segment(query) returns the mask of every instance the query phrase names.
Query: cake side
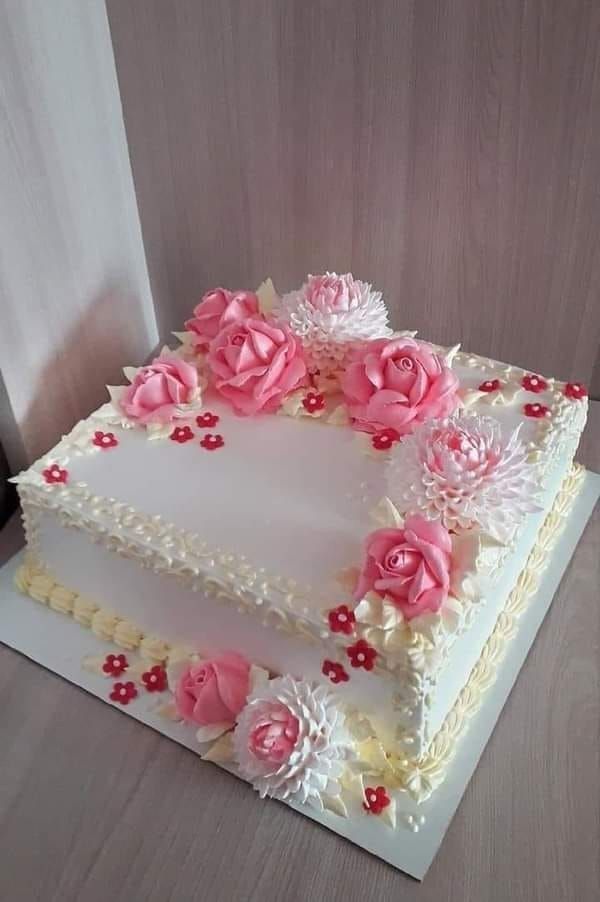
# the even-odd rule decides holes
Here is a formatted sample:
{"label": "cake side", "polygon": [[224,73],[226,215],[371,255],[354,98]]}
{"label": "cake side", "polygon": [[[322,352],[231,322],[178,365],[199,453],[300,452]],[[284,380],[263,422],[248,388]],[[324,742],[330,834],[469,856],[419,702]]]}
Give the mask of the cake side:
{"label": "cake side", "polygon": [[[48,513],[25,505],[24,518],[30,551],[15,580],[21,591],[58,612],[73,617],[83,627],[92,629],[100,639],[115,643],[115,650],[138,651],[147,664],[162,667],[189,657],[192,649],[215,649],[224,634],[235,635],[235,622],[240,620],[240,610],[231,606],[236,602],[216,585],[208,586],[202,605],[180,611],[179,633],[169,639],[158,632],[147,632],[125,614],[122,598],[134,599],[133,608],[147,616],[149,605],[141,606],[138,600],[156,592],[156,576],[132,566],[129,560],[119,561],[113,553],[101,551],[99,560],[93,561],[98,549],[79,532],[73,532],[74,545],[64,540],[63,530]],[[361,762],[360,770],[371,782],[384,781],[388,790],[405,790],[418,802],[424,801],[443,781],[459,741],[480,704],[485,690],[492,684],[507,647],[518,627],[518,621],[534,592],[582,482],[585,470],[575,464],[563,481],[551,511],[546,515],[534,546],[469,675],[426,750],[421,755],[395,754],[386,740],[385,709],[388,704],[392,710],[399,705],[388,682],[389,694],[384,698],[385,684],[376,686],[377,706],[372,708],[373,681],[355,684],[351,695],[344,698],[340,690],[337,703],[357,725],[354,743]],[[242,616],[241,641],[245,654],[256,651],[254,662],[264,666],[266,657],[275,654],[281,673],[299,667],[307,677],[317,672],[321,655],[317,654],[312,663],[305,644],[299,646],[279,633],[276,627],[263,627],[253,634]],[[99,603],[108,584],[124,593],[116,600],[119,611]],[[69,573],[70,583],[65,584],[39,553]],[[229,761],[230,750],[219,747],[209,757],[213,760]],[[157,604],[158,617],[153,626],[164,620],[164,605]],[[131,568],[130,578],[123,581],[123,574],[113,567]],[[87,587],[80,592],[74,584]],[[379,730],[371,729],[378,722]]]}

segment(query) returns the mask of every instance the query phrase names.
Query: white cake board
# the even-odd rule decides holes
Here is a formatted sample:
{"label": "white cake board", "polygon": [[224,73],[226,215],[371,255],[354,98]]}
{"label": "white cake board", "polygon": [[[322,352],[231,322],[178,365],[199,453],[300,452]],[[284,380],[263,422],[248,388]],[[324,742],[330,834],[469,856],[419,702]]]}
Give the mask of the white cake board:
{"label": "white cake board", "polygon": [[[298,810],[417,879],[424,877],[435,855],[492,731],[600,494],[600,476],[588,472],[535,595],[520,620],[518,632],[510,645],[493,686],[487,691],[481,708],[472,720],[459,746],[445,781],[427,802],[418,807],[406,796],[400,796],[397,828],[392,830],[375,817],[345,819],[329,813],[319,813],[305,806],[294,806]],[[20,551],[0,571],[0,641],[107,702],[111,682],[82,668],[82,659],[88,655],[100,655],[115,650],[115,646],[100,640],[91,632],[64,615],[56,612],[19,593],[14,587],[13,577],[23,555]],[[153,697],[141,691],[139,697],[121,710],[199,754],[206,750],[198,744],[185,726],[168,722],[152,710]],[[405,818],[410,814],[423,815],[426,821],[418,832],[412,832]],[[256,804],[265,804],[257,798]]]}

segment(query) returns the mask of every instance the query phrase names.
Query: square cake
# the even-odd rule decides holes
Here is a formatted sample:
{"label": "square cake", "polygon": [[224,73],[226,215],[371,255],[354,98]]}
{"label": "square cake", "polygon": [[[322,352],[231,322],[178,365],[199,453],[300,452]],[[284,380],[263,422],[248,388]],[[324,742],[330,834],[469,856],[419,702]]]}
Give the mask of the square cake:
{"label": "square cake", "polygon": [[79,424],[45,456],[17,478],[29,551],[16,579],[22,591],[75,620],[115,647],[105,657],[83,663],[110,679],[108,695],[118,705],[149,691],[165,717],[181,720],[197,737],[204,758],[226,762],[264,794],[352,817],[377,816],[393,827],[401,792],[423,802],[442,783],[456,747],[518,626],[577,491],[584,471],[572,463],[587,414],[586,389],[471,354],[428,344],[409,332],[392,332],[381,294],[351,276],[326,273],[281,298],[268,280],[256,292],[215,290],[201,298],[174,351],[166,348],[146,367],[125,369],[128,385],[108,389],[112,400]]}

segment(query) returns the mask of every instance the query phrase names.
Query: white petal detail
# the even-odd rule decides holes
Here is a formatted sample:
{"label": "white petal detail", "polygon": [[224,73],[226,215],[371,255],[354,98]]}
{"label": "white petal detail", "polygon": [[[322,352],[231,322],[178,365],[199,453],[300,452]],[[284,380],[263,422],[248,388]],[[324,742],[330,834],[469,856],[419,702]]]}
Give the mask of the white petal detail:
{"label": "white petal detail", "polygon": [[302,288],[284,295],[276,312],[277,317],[288,323],[293,332],[299,336],[312,361],[321,368],[335,368],[341,366],[347,354],[357,343],[378,338],[389,338],[393,334],[388,324],[388,313],[380,292],[373,290],[370,284],[354,279],[351,274],[340,275],[328,272],[323,276],[316,277],[310,276]]}
{"label": "white petal detail", "polygon": [[494,418],[465,414],[424,423],[394,447],[388,465],[388,492],[396,507],[405,515],[418,512],[431,519],[440,519],[446,528],[458,533],[478,527],[498,541],[506,543],[527,514],[540,509],[538,504],[539,480],[536,468],[528,460],[528,453],[524,443],[520,441],[518,428],[508,436],[503,434],[499,423]]}
{"label": "white petal detail", "polygon": [[[233,748],[241,776],[248,780],[261,795],[314,806],[321,810],[326,807],[341,813],[344,804],[336,798],[343,792],[339,779],[345,771],[347,762],[355,757],[353,742],[344,722],[344,716],[333,693],[325,686],[293,679],[288,675],[276,678],[261,686],[249,696],[248,703],[239,716],[237,725],[233,733]],[[252,753],[249,740],[254,731],[268,721],[274,709],[279,711],[283,705],[299,725],[294,747],[286,761],[273,762]]]}

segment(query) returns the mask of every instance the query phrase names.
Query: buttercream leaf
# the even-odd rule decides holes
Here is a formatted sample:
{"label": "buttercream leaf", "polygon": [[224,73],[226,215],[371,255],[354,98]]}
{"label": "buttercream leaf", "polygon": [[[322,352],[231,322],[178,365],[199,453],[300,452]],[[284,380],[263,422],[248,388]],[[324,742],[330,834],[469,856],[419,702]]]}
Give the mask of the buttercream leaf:
{"label": "buttercream leaf", "polygon": [[99,674],[109,677],[111,675],[104,673],[102,668],[106,659],[105,656],[99,656],[87,655],[82,662],[82,668],[88,672]]}
{"label": "buttercream leaf", "polygon": [[148,423],[146,427],[147,437],[150,440],[161,440],[169,437],[173,428],[172,424]]}
{"label": "buttercream leaf", "polygon": [[158,707],[156,713],[160,716],[172,722],[181,722],[182,718],[179,714],[175,705],[173,702],[169,702]]}
{"label": "buttercream leaf", "polygon": [[349,417],[346,405],[344,404],[339,404],[327,418],[327,422],[333,425],[343,426],[349,424]]}
{"label": "buttercream leaf", "polygon": [[445,363],[450,368],[456,355],[460,349],[460,342],[447,350],[443,358]]}
{"label": "buttercream leaf", "polygon": [[269,679],[269,675],[268,671],[255,665],[251,665],[250,670],[250,686],[249,691],[252,692],[259,688],[267,683]]}
{"label": "buttercream leaf", "polygon": [[330,795],[325,793],[320,796],[325,809],[334,813],[342,817],[348,817],[348,812],[341,795]]}
{"label": "buttercream leaf", "polygon": [[468,410],[478,402],[486,393],[479,390],[465,387],[460,387],[457,393],[459,400],[460,406]]}
{"label": "buttercream leaf", "polygon": [[259,311],[265,316],[269,316],[278,304],[279,300],[278,296],[271,278],[270,277],[263,281],[256,291],[259,303]]}
{"label": "buttercream leaf", "polygon": [[233,741],[232,743],[233,732],[229,731],[220,737],[202,757],[203,760],[215,763],[229,763],[234,761]]}
{"label": "buttercream leaf", "polygon": [[338,571],[335,576],[336,581],[346,590],[350,593],[353,593],[356,587],[360,572],[359,567],[350,567]]}
{"label": "buttercream leaf", "polygon": [[403,525],[403,518],[399,511],[392,501],[388,496],[384,496],[370,512],[371,519],[376,523],[384,527],[399,528]]}
{"label": "buttercream leaf", "polygon": [[230,722],[223,722],[202,726],[197,730],[196,735],[197,740],[201,744],[215,740],[234,727],[234,723]]}
{"label": "buttercream leaf", "polygon": [[392,796],[390,799],[390,803],[382,809],[379,816],[382,821],[388,826],[393,829],[395,829],[397,821],[397,811],[395,798]]}
{"label": "buttercream leaf", "polygon": [[137,367],[128,366],[123,367],[123,372],[125,376],[129,382],[133,382],[135,378],[138,371]]}

